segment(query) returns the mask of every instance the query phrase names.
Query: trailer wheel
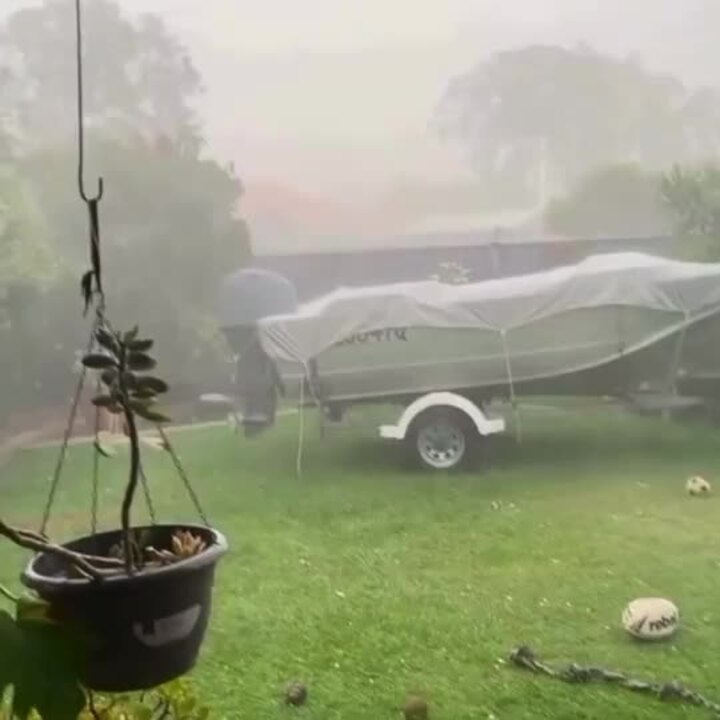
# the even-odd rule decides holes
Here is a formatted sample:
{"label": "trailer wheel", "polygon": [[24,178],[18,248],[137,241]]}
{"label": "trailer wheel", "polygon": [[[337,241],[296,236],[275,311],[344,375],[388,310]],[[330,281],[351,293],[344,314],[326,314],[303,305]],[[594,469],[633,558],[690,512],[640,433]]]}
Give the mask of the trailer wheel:
{"label": "trailer wheel", "polygon": [[409,437],[410,448],[416,460],[422,468],[435,471],[451,471],[460,469],[468,459],[474,438],[474,434],[469,420],[462,412],[448,408],[436,408],[424,412],[416,419]]}

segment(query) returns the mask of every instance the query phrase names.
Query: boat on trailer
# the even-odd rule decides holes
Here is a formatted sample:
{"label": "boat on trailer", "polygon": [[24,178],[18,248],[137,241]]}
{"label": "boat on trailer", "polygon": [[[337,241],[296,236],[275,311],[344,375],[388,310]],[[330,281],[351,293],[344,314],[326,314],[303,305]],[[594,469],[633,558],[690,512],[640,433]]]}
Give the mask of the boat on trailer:
{"label": "boat on trailer", "polygon": [[340,289],[299,306],[288,282],[283,278],[255,270],[241,271],[227,281],[223,289],[222,318],[224,329],[238,357],[238,392],[242,405],[243,422],[249,434],[272,424],[278,397],[284,394],[287,400],[321,407],[329,419],[339,419],[350,406],[365,403],[391,403],[403,406],[397,424],[379,429],[384,437],[409,441],[423,464],[445,470],[460,465],[474,439],[504,431],[505,421],[488,416],[487,407],[494,400],[533,395],[563,395],[629,398],[644,392],[672,396],[702,378],[708,393],[720,389],[720,264],[689,263],[634,253],[596,255],[575,265],[529,275],[456,285],[432,281]]}

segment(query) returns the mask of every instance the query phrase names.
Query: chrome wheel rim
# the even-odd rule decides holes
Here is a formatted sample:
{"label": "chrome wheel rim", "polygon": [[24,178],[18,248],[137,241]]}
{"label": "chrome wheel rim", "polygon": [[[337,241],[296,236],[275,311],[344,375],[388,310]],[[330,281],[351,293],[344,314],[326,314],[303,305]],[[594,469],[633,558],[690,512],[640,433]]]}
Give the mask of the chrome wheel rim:
{"label": "chrome wheel rim", "polygon": [[417,436],[417,448],[423,462],[434,469],[445,470],[455,467],[461,460],[464,455],[466,446],[464,433],[453,423],[444,419],[440,419],[422,427]]}

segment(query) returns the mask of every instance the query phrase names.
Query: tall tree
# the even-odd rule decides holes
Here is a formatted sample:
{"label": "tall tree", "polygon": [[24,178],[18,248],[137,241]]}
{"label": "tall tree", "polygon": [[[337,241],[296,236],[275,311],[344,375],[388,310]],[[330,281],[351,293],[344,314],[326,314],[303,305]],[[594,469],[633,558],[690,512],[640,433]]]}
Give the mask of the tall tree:
{"label": "tall tree", "polygon": [[479,174],[492,178],[507,178],[526,190],[541,183],[539,176],[550,178],[551,186],[562,189],[598,167],[631,161],[656,169],[670,166],[674,162],[717,154],[720,149],[720,96],[711,89],[690,93],[677,78],[651,73],[637,62],[605,56],[585,47],[570,49],[548,46],[533,46],[497,54],[451,82],[433,120],[441,132],[466,142]]}
{"label": "tall tree", "polygon": [[[92,191],[95,177],[103,175],[107,188],[100,207],[106,292],[119,322],[140,317],[147,332],[155,337],[174,386],[224,380],[212,310],[220,277],[243,262],[248,253],[248,232],[238,212],[243,188],[234,172],[203,154],[201,132],[191,107],[202,82],[182,46],[156,17],[147,16],[135,21],[125,17],[114,0],[84,2],[86,140],[87,178]],[[0,93],[0,117],[7,116],[14,143],[11,162],[30,188],[44,225],[42,241],[79,276],[88,261],[88,218],[76,194],[76,106],[73,0],[44,0],[38,6],[13,14],[0,30],[0,49],[7,92]],[[69,285],[63,277],[45,292],[14,298],[13,351],[17,357],[39,357],[35,337],[61,351],[69,369],[73,352],[83,345],[81,323],[68,323],[65,318],[81,308],[79,286],[74,275]],[[45,387],[51,368],[35,366],[24,387]],[[138,297],[148,298],[148,287],[152,301],[140,306]]]}
{"label": "tall tree", "polygon": [[62,264],[59,257],[48,240],[43,216],[27,182],[18,176],[14,168],[7,165],[0,165],[0,293],[6,294],[9,288],[20,285],[45,286],[58,276]]}
{"label": "tall tree", "polygon": [[[107,187],[100,207],[106,292],[118,318],[142,317],[145,330],[156,338],[161,360],[178,381],[188,381],[199,375],[199,367],[215,349],[211,331],[214,303],[222,275],[246,262],[250,248],[246,225],[238,215],[242,186],[231,171],[210,160],[200,158],[167,141],[149,142],[141,137],[121,141],[92,136],[88,139],[93,148],[92,169],[102,168]],[[72,147],[46,149],[23,159],[23,173],[30,178],[48,221],[50,241],[74,267],[82,268],[88,257],[87,217],[79,203],[74,183],[75,153]],[[152,288],[152,302],[148,304],[146,288]],[[137,306],[143,296],[143,307]]]}
{"label": "tall tree", "polygon": [[674,220],[676,232],[686,241],[688,255],[695,259],[716,261],[720,260],[720,165],[714,164],[685,168],[678,166],[664,176],[662,187],[663,198]]}
{"label": "tall tree", "polygon": [[550,202],[545,213],[545,225],[550,232],[569,237],[616,237],[621,238],[644,237],[667,234],[671,229],[670,214],[663,202],[661,191],[661,174],[646,171],[634,164],[619,164],[600,169],[583,178],[565,195]]}
{"label": "tall tree", "polygon": [[40,380],[49,368],[52,374],[52,361],[57,365],[57,354],[62,318],[53,312],[58,308],[56,295],[49,303],[49,294],[67,273],[67,269],[50,242],[42,213],[26,182],[10,166],[4,165],[0,167],[0,349],[0,375],[3,389],[0,395],[0,427],[14,409],[32,401],[32,397],[44,393],[48,397],[48,390]]}
{"label": "tall tree", "polygon": [[[112,0],[95,0],[84,4],[84,50],[85,104],[89,125],[121,133],[131,128],[153,135],[162,132],[176,138],[197,139],[196,128],[189,101],[202,89],[200,77],[183,46],[171,35],[159,17],[147,15],[134,22],[122,14],[117,3]],[[0,115],[11,129],[26,141],[33,143],[68,139],[75,130],[75,92],[76,88],[74,11],[72,0],[43,0],[42,4],[19,11],[10,16],[0,30]]]}

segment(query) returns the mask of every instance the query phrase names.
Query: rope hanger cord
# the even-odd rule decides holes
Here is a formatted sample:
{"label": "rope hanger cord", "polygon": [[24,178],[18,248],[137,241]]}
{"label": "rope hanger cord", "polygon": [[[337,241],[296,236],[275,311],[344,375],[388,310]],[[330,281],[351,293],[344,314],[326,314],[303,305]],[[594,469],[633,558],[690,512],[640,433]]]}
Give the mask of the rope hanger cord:
{"label": "rope hanger cord", "polygon": [[[53,473],[46,503],[39,529],[40,535],[45,535],[52,511],[70,440],[73,432],[79,406],[87,375],[87,370],[83,364],[81,368],[80,377],[76,386],[66,427],[64,433],[57,461]],[[94,344],[94,337],[92,332],[87,348],[87,352],[91,351]],[[97,325],[93,324],[93,332]]]}
{"label": "rope hanger cord", "polygon": [[[85,355],[91,353],[96,345],[95,336],[98,328],[109,325],[105,317],[105,298],[102,277],[99,206],[104,194],[104,182],[102,176],[98,180],[98,190],[94,196],[89,196],[86,191],[84,179],[85,171],[85,151],[82,12],[81,0],[75,0],[77,93],[77,131],[78,153],[77,182],[79,196],[86,205],[88,214],[91,269],[83,276],[82,287],[85,297],[86,313],[91,302],[95,299],[95,315]],[[87,369],[83,364],[73,398],[56,465],[52,476],[47,499],[40,526],[40,533],[45,535],[52,512],[71,437],[73,432],[87,376]],[[91,492],[91,533],[96,533],[98,523],[100,447],[99,441],[100,421],[100,408],[96,406],[94,426],[94,450]],[[170,456],[177,472],[187,491],[197,513],[206,526],[210,524],[178,455],[173,448],[163,428],[157,426],[164,448]],[[141,485],[152,524],[156,524],[155,510],[142,464],[140,470]]]}
{"label": "rope hanger cord", "polygon": [[507,329],[501,328],[500,333],[505,364],[507,381],[510,397],[511,406],[516,432],[518,443],[522,443],[523,435],[522,420],[519,409],[515,389],[515,381],[512,368],[511,356],[507,338]]}
{"label": "rope hanger cord", "polygon": [[321,436],[324,437],[325,430],[322,399],[313,381],[313,373],[309,363],[302,359],[303,373],[300,380],[298,408],[298,431],[296,457],[296,477],[301,480],[303,476],[303,466],[305,439],[305,414],[304,416],[306,393],[305,395],[306,384],[310,395],[316,406],[320,415],[320,426]]}

